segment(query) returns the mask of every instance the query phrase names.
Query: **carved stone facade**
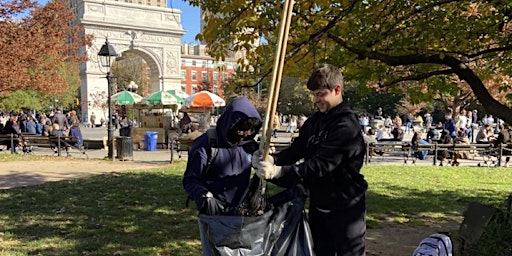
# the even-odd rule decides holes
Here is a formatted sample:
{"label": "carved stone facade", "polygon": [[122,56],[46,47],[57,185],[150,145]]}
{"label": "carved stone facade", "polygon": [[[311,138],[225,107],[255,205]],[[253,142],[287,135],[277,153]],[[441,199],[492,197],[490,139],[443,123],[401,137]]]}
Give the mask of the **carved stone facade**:
{"label": "carved stone facade", "polygon": [[107,87],[106,70],[100,70],[97,54],[107,38],[109,42],[114,48],[117,54],[121,55],[126,54],[139,56],[146,62],[149,68],[149,74],[150,80],[149,93],[161,90],[181,89],[180,64],[181,51],[180,40],[185,33],[181,24],[181,10],[133,4],[107,0],[73,0],[72,5],[77,18],[75,23],[83,26],[86,34],[93,35],[95,39],[92,46],[82,50],[88,53],[89,61],[82,64],[80,69],[82,113],[84,117],[90,116],[93,111],[97,117],[97,123],[102,115],[106,118],[105,110],[95,105],[90,95],[107,94]]}

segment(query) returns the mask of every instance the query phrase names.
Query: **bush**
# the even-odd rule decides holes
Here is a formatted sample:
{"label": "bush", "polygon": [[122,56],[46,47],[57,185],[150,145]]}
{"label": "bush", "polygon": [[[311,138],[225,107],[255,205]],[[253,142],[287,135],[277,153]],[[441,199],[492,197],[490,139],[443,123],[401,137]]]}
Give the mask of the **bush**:
{"label": "bush", "polygon": [[462,255],[466,256],[473,255],[480,255],[484,256],[488,255],[497,256],[512,256],[512,221],[510,207],[510,203],[512,200],[512,194],[509,198],[504,206],[498,206],[498,211],[485,228],[483,233],[479,240],[472,244],[466,244]]}

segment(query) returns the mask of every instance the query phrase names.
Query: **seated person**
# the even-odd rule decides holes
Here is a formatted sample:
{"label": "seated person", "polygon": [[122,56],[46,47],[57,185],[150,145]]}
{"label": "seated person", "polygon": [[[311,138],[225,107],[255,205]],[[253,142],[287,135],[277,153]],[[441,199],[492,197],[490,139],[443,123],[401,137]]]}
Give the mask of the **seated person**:
{"label": "seated person", "polygon": [[198,124],[194,123],[193,122],[190,126],[190,131],[187,135],[182,138],[184,140],[188,140],[192,141],[194,140],[201,135],[202,135],[202,131],[201,133],[198,129]]}
{"label": "seated person", "polygon": [[486,144],[491,143],[494,141],[494,137],[491,125],[490,124],[486,124],[480,128],[477,134],[476,138],[476,142],[479,144]]}
{"label": "seated person", "polygon": [[[51,128],[50,135],[48,136],[52,137],[65,136],[65,135],[62,129],[60,129],[60,127],[58,123],[54,123]],[[58,142],[55,142],[55,145],[53,145],[54,153],[57,154],[58,152]],[[66,146],[65,149],[68,155],[69,155],[69,146]],[[60,147],[64,147],[65,144],[62,141]]]}
{"label": "seated person", "polygon": [[[464,128],[461,128],[457,133],[457,135],[454,140],[456,144],[464,144],[469,145],[470,143],[470,141]],[[471,155],[469,151],[459,151],[457,152],[456,153],[456,159],[470,159],[471,157]]]}
{"label": "seated person", "polygon": [[69,136],[74,137],[76,137],[78,140],[73,146],[81,148],[82,146],[83,148],[83,137],[81,131],[77,122],[74,122],[71,127],[69,132]]}
{"label": "seated person", "polygon": [[392,137],[387,128],[380,124],[378,127],[377,131],[376,140],[379,141],[384,140],[388,140],[392,139]]}
{"label": "seated person", "polygon": [[[438,143],[441,144],[452,144],[453,142],[453,140],[448,130],[447,129],[443,129],[441,133],[441,135],[440,139]],[[444,159],[450,159],[451,157],[451,155],[449,151],[445,149],[446,150],[440,150],[437,157],[440,161],[441,163],[440,164],[442,167]]]}
{"label": "seated person", "polygon": [[396,141],[402,141],[404,136],[404,131],[399,127],[394,127],[392,131],[391,132],[392,136],[393,134],[393,139]]}
{"label": "seated person", "polygon": [[[377,141],[376,137],[372,129],[371,128],[365,133],[363,133],[363,138],[365,142],[369,145],[374,145],[378,142]],[[382,151],[376,152],[374,146],[369,146],[369,154],[372,156],[376,156],[374,155],[378,154],[382,155]]]}
{"label": "seated person", "polygon": [[425,140],[421,138],[421,134],[418,132],[414,132],[413,136],[411,140],[411,147],[414,151],[413,156],[421,160],[424,160],[426,157],[428,153],[428,150],[418,150],[420,144],[427,144],[429,143]]}
{"label": "seated person", "polygon": [[430,127],[427,133],[426,137],[426,141],[427,141],[430,143],[434,143],[439,141],[441,136],[441,133],[442,129],[439,129],[434,127]]}

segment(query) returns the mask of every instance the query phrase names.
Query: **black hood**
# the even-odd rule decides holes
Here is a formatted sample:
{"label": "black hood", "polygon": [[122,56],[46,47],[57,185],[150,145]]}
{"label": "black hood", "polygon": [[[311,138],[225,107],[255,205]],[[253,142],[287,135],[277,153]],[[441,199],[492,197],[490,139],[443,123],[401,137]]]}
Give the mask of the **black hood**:
{"label": "black hood", "polygon": [[252,118],[257,118],[260,122],[262,121],[261,117],[254,106],[250,102],[245,96],[241,96],[243,97],[236,98],[230,101],[222,114],[219,118],[216,125],[216,129],[219,147],[224,147],[228,145],[227,136],[229,131],[241,120]]}

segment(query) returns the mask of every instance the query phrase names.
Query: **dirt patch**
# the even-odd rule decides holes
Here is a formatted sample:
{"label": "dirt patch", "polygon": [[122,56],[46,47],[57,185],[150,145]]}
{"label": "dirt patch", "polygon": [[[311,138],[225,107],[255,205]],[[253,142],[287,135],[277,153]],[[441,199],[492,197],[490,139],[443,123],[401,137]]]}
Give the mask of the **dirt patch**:
{"label": "dirt patch", "polygon": [[[166,166],[163,164],[154,164],[134,162],[110,162],[103,160],[58,159],[57,159],[51,159],[43,160],[17,161],[0,162],[0,189],[8,189],[14,187],[27,186],[41,184],[46,182],[88,177],[94,175],[130,170],[153,168]],[[441,231],[457,231],[461,220],[454,219],[450,221],[441,223],[429,223],[425,226],[409,225],[383,221],[379,224],[379,228],[368,229],[366,234],[367,248],[367,255],[377,256],[406,256],[411,255],[413,251],[422,239],[431,234]]]}
{"label": "dirt patch", "polygon": [[103,160],[62,159],[52,159],[45,160],[13,161],[4,162],[0,162],[0,189],[6,189],[14,187],[27,186],[41,184],[47,182],[79,178],[108,173],[128,170],[154,168],[165,165],[159,164],[152,164],[132,162],[128,161],[124,162],[111,162]]}

